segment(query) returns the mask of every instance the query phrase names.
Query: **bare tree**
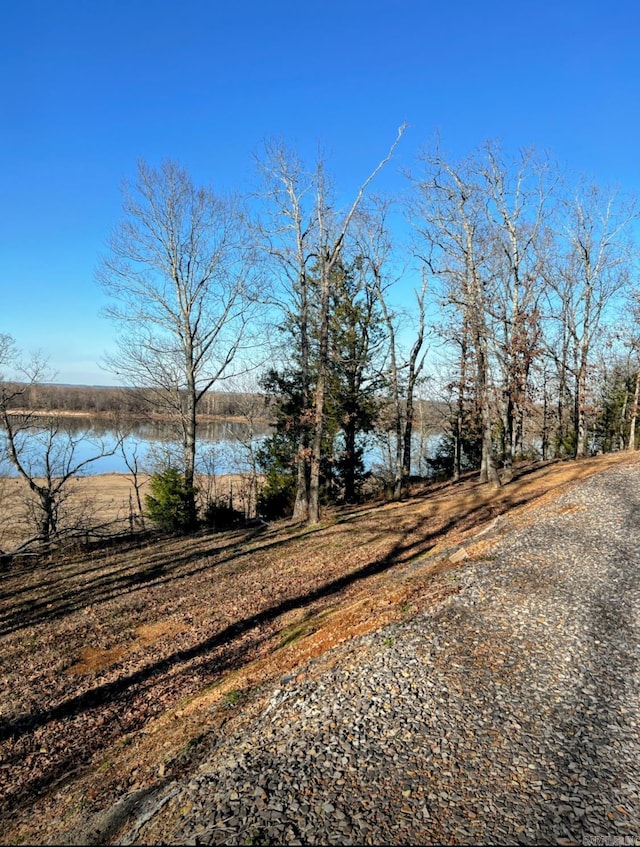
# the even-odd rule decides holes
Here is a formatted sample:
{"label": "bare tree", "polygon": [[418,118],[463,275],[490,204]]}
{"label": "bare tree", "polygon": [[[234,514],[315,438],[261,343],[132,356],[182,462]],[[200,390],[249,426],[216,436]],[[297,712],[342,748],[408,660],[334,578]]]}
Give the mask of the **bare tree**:
{"label": "bare tree", "polygon": [[411,473],[413,434],[415,415],[415,393],[417,384],[424,365],[426,353],[422,351],[425,335],[425,308],[424,299],[426,287],[424,283],[420,291],[414,291],[418,313],[418,324],[415,338],[407,357],[403,357],[398,340],[397,321],[398,316],[389,308],[381,289],[378,295],[387,329],[389,362],[387,382],[390,388],[395,451],[394,474],[392,488],[393,499],[399,499]]}
{"label": "bare tree", "polygon": [[[215,194],[212,189],[196,187],[187,172],[173,161],[165,161],[158,170],[140,161],[135,185],[124,186],[124,218],[113,234],[97,275],[111,301],[106,313],[120,326],[119,352],[107,360],[109,367],[128,384],[147,389],[157,409],[168,416],[176,426],[182,448],[183,468],[188,490],[192,492],[195,467],[198,404],[206,392],[227,374],[241,346],[248,319],[247,306],[251,296],[242,219],[235,201]],[[191,522],[196,521],[196,505],[193,497],[189,507]]]}
{"label": "bare tree", "polygon": [[120,439],[120,452],[124,462],[131,476],[131,481],[133,492],[129,492],[129,523],[131,532],[138,525],[143,532],[146,528],[144,511],[142,499],[142,490],[145,484],[145,470],[139,452],[139,446],[135,443],[129,447],[126,443],[126,436],[122,435]]}
{"label": "bare tree", "polygon": [[[342,259],[348,232],[370,184],[392,157],[405,129],[402,125],[388,153],[361,185],[351,205],[342,213],[336,209],[324,163],[319,159],[312,174],[306,174],[298,159],[278,145],[267,147],[266,160],[262,167],[267,185],[267,199],[272,205],[268,223],[263,229],[269,254],[283,272],[285,288],[280,298],[286,314],[297,334],[299,366],[302,377],[305,408],[308,412],[308,426],[303,427],[299,452],[296,516],[303,517],[305,512],[310,525],[319,521],[321,466],[327,384],[330,362],[330,347],[329,343],[331,295],[334,276]],[[316,297],[313,306],[314,333],[316,346],[313,364],[315,379],[311,386],[311,286]]]}
{"label": "bare tree", "polygon": [[628,450],[633,451],[637,449],[636,438],[636,431],[638,415],[638,411],[640,403],[640,368],[636,363],[636,371],[634,383],[634,391],[630,416],[630,423],[629,436],[627,446]]}
{"label": "bare tree", "polygon": [[503,442],[504,480],[511,479],[514,454],[522,447],[528,384],[533,363],[541,353],[541,337],[542,327],[539,314],[539,302],[543,289],[550,237],[550,198],[558,180],[547,161],[536,156],[533,150],[523,151],[515,162],[507,162],[499,148],[489,142],[485,148],[483,179],[488,201],[486,207],[496,252],[495,297],[490,307],[493,320],[493,340],[502,372],[503,414]]}
{"label": "bare tree", "polygon": [[425,174],[414,182],[418,193],[412,213],[421,243],[418,250],[429,271],[445,282],[444,301],[459,310],[461,332],[467,332],[474,351],[475,363],[475,393],[482,421],[482,452],[480,480],[499,487],[500,483],[493,453],[492,433],[490,356],[491,316],[490,308],[495,282],[495,270],[492,264],[494,246],[486,213],[486,189],[482,178],[483,166],[477,158],[471,157],[457,164],[450,164],[437,149],[423,156]]}
{"label": "bare tree", "polygon": [[48,547],[63,535],[75,534],[87,529],[85,516],[81,515],[72,518],[65,508],[70,495],[73,481],[101,458],[115,454],[119,447],[118,441],[108,448],[100,438],[93,438],[85,434],[78,435],[57,416],[42,416],[23,408],[22,398],[35,386],[51,376],[45,361],[36,355],[27,363],[21,362],[17,348],[9,336],[0,336],[0,360],[13,368],[18,381],[8,382],[0,376],[0,420],[7,458],[28,490],[27,506],[30,523],[36,534],[28,543]]}
{"label": "bare tree", "polygon": [[309,200],[313,197],[315,174],[307,172],[300,158],[279,142],[266,142],[263,160],[258,162],[263,181],[262,192],[266,203],[265,220],[258,225],[257,239],[266,255],[269,268],[275,280],[272,301],[284,316],[284,327],[289,341],[294,340],[293,357],[300,376],[301,412],[296,428],[298,435],[296,458],[296,492],[293,518],[306,519],[309,513],[309,486],[311,367],[311,351],[313,288],[311,274],[316,226],[313,207],[308,209]]}
{"label": "bare tree", "polygon": [[389,277],[388,265],[392,254],[392,244],[387,228],[388,203],[376,199],[374,206],[361,227],[360,248],[370,271],[372,288],[379,303],[386,331],[387,360],[385,381],[390,395],[391,415],[393,430],[393,477],[391,486],[393,499],[399,499],[411,473],[412,442],[415,413],[414,397],[419,378],[424,366],[426,354],[423,349],[425,338],[425,301],[427,281],[424,273],[420,290],[414,290],[418,317],[415,337],[408,353],[403,352],[399,338],[398,326],[400,322],[406,325],[411,323],[410,314],[394,312],[389,301],[389,290],[395,280]]}
{"label": "bare tree", "polygon": [[629,433],[626,448],[629,452],[637,449],[636,437],[638,417],[640,406],[640,292],[634,288],[629,293],[627,304],[627,320],[616,327],[615,338],[620,341],[627,352],[627,369],[633,385],[633,390],[629,415]]}
{"label": "bare tree", "polygon": [[563,327],[562,334],[565,344],[562,366],[575,380],[574,408],[575,457],[584,457],[587,451],[588,380],[593,347],[601,331],[607,308],[629,281],[631,268],[630,225],[637,216],[635,205],[615,192],[581,182],[571,198],[566,201],[564,224],[560,234],[562,242],[554,288]]}
{"label": "bare tree", "polygon": [[412,444],[415,415],[415,392],[424,366],[427,350],[423,350],[425,339],[425,300],[427,289],[427,283],[426,274],[423,273],[422,285],[419,291],[414,290],[418,316],[417,332],[407,359],[407,376],[405,394],[405,423],[403,437],[403,451],[402,474],[404,480],[408,480],[411,475]]}

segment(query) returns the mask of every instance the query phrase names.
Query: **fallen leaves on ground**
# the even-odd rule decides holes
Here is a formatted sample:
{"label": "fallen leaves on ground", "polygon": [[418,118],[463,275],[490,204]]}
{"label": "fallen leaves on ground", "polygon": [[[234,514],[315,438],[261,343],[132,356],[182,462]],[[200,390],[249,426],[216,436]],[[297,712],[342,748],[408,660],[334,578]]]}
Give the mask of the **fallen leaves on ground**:
{"label": "fallen leaves on ground", "polygon": [[[620,462],[637,461],[638,457],[618,454],[588,461],[521,468],[511,484],[496,492],[473,481],[420,488],[402,502],[331,511],[319,527],[311,529],[287,523],[222,534],[169,539],[56,560],[15,564],[0,579],[1,696],[0,717],[0,837],[4,843],[39,842],[61,836],[73,824],[129,792],[182,772],[228,720],[242,720],[242,704],[268,683],[342,641],[428,607],[457,590],[447,572],[469,560],[454,554],[460,543],[506,510],[525,507],[559,493],[559,487]],[[482,540],[472,549],[472,562],[482,558]]]}

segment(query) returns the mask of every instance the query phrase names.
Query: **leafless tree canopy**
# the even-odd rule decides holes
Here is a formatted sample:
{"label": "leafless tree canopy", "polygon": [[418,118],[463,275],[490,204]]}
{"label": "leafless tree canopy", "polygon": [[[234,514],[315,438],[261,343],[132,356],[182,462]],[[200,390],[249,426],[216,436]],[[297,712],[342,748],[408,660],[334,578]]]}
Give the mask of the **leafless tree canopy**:
{"label": "leafless tree canopy", "polygon": [[111,369],[128,384],[147,388],[156,404],[174,420],[182,442],[184,470],[189,486],[193,484],[198,405],[204,394],[228,373],[242,343],[246,327],[248,304],[252,297],[242,212],[234,199],[217,195],[209,188],[196,187],[186,171],[170,160],[156,170],[141,161],[135,185],[124,185],[123,219],[110,238],[109,248],[100,265],[98,277],[111,301],[107,313],[120,329],[119,353],[107,361]]}
{"label": "leafless tree canopy", "polygon": [[86,434],[76,435],[65,420],[55,415],[43,417],[24,407],[22,396],[53,376],[45,360],[36,355],[25,361],[11,337],[3,334],[0,338],[0,364],[11,369],[14,380],[8,381],[0,374],[0,428],[3,438],[4,454],[0,459],[8,462],[23,484],[26,513],[32,535],[20,548],[36,545],[46,549],[63,536],[87,530],[87,509],[69,508],[68,503],[74,480],[89,469],[98,459],[114,454],[118,447],[117,443],[107,448],[100,438],[90,439]]}
{"label": "leafless tree canopy", "polygon": [[[548,157],[528,149],[511,156],[493,141],[458,159],[445,154],[438,142],[422,152],[403,200],[370,197],[371,184],[394,155],[404,133],[402,125],[388,151],[343,208],[323,157],[309,167],[283,142],[267,141],[257,163],[261,183],[249,202],[195,185],[186,170],[171,160],[156,168],[140,161],[134,182],[123,185],[123,215],[99,264],[98,277],[108,297],[107,314],[118,328],[117,353],[106,361],[125,391],[47,387],[46,364],[35,356],[21,375],[12,337],[0,334],[0,408],[5,456],[38,502],[42,538],[58,532],[58,511],[67,482],[83,470],[71,433],[60,453],[61,423],[52,415],[49,429],[33,424],[33,410],[140,411],[148,407],[172,425],[180,447],[179,464],[191,496],[190,515],[196,523],[195,477],[198,415],[250,408],[250,422],[267,407],[253,379],[250,392],[221,400],[216,391],[226,379],[251,368],[267,374],[273,411],[288,390],[291,408],[280,421],[293,515],[314,524],[320,519],[320,501],[340,477],[344,498],[355,497],[355,463],[339,476],[359,449],[356,438],[375,429],[390,458],[385,480],[397,498],[411,477],[416,419],[423,417],[426,382],[441,422],[440,455],[428,457],[435,468],[441,460],[456,480],[466,468],[480,469],[480,480],[497,486],[510,481],[518,457],[583,456],[596,449],[636,449],[640,382],[637,252],[630,237],[638,206],[621,192],[568,179]],[[252,438],[241,446],[251,460],[251,488],[246,514],[257,510],[261,458]],[[400,206],[413,232],[410,245],[401,245],[388,217]],[[260,362],[250,358],[248,347],[258,336],[266,352]],[[142,513],[136,457],[132,472],[137,506]],[[355,423],[375,390],[377,399],[366,407],[368,423]],[[625,320],[612,318],[626,301]]]}

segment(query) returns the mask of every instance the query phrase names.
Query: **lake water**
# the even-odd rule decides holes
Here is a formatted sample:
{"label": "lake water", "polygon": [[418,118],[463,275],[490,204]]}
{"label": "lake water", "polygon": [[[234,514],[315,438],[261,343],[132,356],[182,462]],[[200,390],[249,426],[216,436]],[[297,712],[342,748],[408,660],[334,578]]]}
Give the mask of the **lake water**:
{"label": "lake water", "polygon": [[[95,456],[100,457],[84,466],[82,474],[130,473],[122,451],[118,446],[119,435],[108,422],[88,417],[65,419],[59,433],[50,444],[48,430],[29,435],[29,441],[25,440],[22,454],[34,476],[41,476],[44,468],[43,460],[48,451],[56,475],[56,467],[69,466],[70,450],[74,450],[71,464],[76,465]],[[235,421],[217,421],[199,424],[198,431],[197,461],[201,472],[220,474],[241,472],[250,469],[250,447],[256,448],[271,430],[267,424],[254,425],[252,432],[247,424]],[[156,463],[164,464],[171,455],[179,456],[179,441],[164,422],[136,421],[129,426],[123,441],[123,449],[130,462],[135,460],[141,470],[151,470]],[[15,470],[6,458],[0,464],[0,472],[4,475],[15,475]],[[0,433],[0,452],[4,453],[4,438]]]}
{"label": "lake water", "polygon": [[[48,451],[53,467],[53,476],[59,475],[61,466],[69,466],[69,450],[73,450],[72,464],[76,465],[95,456],[101,456],[83,467],[82,474],[130,473],[121,449],[117,449],[118,437],[110,422],[89,417],[75,417],[64,420],[62,429],[52,444],[48,444],[49,430],[43,430],[37,435],[31,433],[23,455],[29,463],[29,470],[33,476],[43,476],[43,458]],[[255,450],[272,430],[268,424],[254,425],[252,430],[246,422],[222,421],[201,423],[198,428],[197,467],[200,472],[212,475],[248,472],[251,467],[251,449]],[[139,471],[149,471],[159,466],[166,466],[170,457],[180,455],[179,441],[163,421],[135,421],[129,427],[123,442],[124,451],[130,462],[136,461]],[[415,473],[427,473],[424,461],[425,455],[432,455],[442,437],[438,433],[423,437],[415,433],[413,468]],[[377,470],[389,464],[389,442],[384,439],[372,437],[368,440],[365,452],[365,466]],[[0,461],[0,474],[13,476],[16,472],[6,458]],[[0,454],[4,445],[0,433]],[[395,452],[391,443],[391,455]]]}

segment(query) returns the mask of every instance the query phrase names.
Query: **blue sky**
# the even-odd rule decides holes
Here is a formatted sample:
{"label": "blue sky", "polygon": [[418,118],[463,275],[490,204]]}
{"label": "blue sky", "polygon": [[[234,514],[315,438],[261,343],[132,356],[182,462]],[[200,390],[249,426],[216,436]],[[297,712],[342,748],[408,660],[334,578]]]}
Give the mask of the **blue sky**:
{"label": "blue sky", "polygon": [[113,383],[96,362],[112,346],[113,327],[98,314],[103,300],[93,275],[110,230],[120,217],[120,180],[133,176],[138,158],[156,165],[167,156],[187,166],[195,180],[223,189],[247,189],[254,179],[253,155],[264,136],[281,136],[312,160],[319,142],[327,154],[340,188],[347,197],[385,154],[401,122],[410,124],[395,161],[376,185],[389,192],[404,186],[398,169],[410,167],[418,149],[439,131],[445,150],[461,156],[489,138],[501,140],[509,151],[531,145],[550,152],[559,162],[596,180],[640,193],[640,7],[635,0],[506,2],[403,0],[326,0],[322,3],[131,0],[2,0],[0,34],[0,332],[11,333],[25,350],[44,350],[62,383]]}

